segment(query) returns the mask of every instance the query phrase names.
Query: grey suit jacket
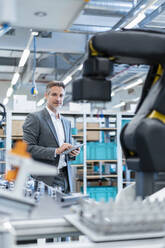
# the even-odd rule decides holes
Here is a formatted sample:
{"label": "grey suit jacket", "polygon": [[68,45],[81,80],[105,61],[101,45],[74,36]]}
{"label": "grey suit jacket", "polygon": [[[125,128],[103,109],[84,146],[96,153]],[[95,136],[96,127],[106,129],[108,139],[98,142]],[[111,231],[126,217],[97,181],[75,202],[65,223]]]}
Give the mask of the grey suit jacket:
{"label": "grey suit jacket", "polygon": [[[59,155],[56,156],[56,158],[54,157],[55,153],[55,149],[59,147],[59,143],[56,131],[50,116],[46,108],[42,110],[34,113],[29,114],[27,117],[23,126],[23,139],[28,145],[28,150],[31,154],[33,158],[34,159],[44,163],[47,163],[54,166],[58,166],[59,160]],[[63,125],[65,137],[65,142],[68,143],[72,143],[71,138],[71,125],[70,121],[69,121],[62,116],[61,115],[61,120]],[[51,185],[54,179],[54,177],[49,177],[45,176],[45,177],[41,176],[43,177],[38,177],[39,180],[43,180],[47,184]],[[67,166],[66,171],[67,169],[66,174],[67,180],[69,180],[69,184],[71,184],[71,175],[70,166]],[[65,156],[66,163],[67,163],[69,159],[68,155]]]}

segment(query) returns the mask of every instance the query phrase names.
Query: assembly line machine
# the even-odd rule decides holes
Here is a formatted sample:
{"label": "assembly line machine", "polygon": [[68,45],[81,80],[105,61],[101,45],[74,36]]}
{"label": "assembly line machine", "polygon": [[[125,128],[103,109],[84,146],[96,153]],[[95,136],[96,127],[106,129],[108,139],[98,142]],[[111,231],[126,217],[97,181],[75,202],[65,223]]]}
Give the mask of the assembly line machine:
{"label": "assembly line machine", "polygon": [[[163,248],[165,245],[164,235],[165,237],[165,210],[164,189],[161,190],[161,197],[150,197],[144,200],[140,198],[134,199],[128,198],[124,201],[111,201],[108,203],[100,202],[96,202],[83,195],[77,193],[68,195],[61,193],[57,188],[52,194],[48,191],[41,195],[39,199],[26,196],[24,190],[26,178],[31,174],[57,174],[56,168],[41,164],[28,157],[25,157],[25,154],[17,154],[17,150],[14,150],[8,154],[7,161],[14,167],[19,167],[14,187],[0,190],[0,247],[7,248],[26,247],[30,248],[49,247],[89,248],[114,247],[158,247]],[[53,239],[51,243],[46,242],[49,238]],[[62,242],[62,238],[66,241]]]}

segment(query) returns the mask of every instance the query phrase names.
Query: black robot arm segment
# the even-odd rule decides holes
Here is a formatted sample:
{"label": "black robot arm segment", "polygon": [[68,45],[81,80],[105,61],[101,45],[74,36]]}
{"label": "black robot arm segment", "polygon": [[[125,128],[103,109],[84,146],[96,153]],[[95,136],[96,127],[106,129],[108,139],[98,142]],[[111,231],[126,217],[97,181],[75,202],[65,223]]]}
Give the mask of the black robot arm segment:
{"label": "black robot arm segment", "polygon": [[151,88],[156,81],[157,80],[162,76],[163,69],[161,65],[160,64],[158,65],[153,65],[151,66],[147,76],[145,80],[145,81],[142,92],[140,100],[136,109],[137,110],[135,112],[136,114],[139,109],[144,100],[147,96]]}
{"label": "black robot arm segment", "polygon": [[[109,86],[106,80],[108,73],[112,72],[113,64],[116,63],[123,64],[138,65],[143,64],[150,65],[150,69],[145,81],[140,101],[135,115],[131,122],[124,127],[121,133],[121,144],[125,155],[128,168],[136,171],[137,177],[137,187],[141,188],[136,194],[144,197],[154,191],[147,185],[151,186],[154,173],[165,172],[165,164],[164,153],[165,141],[165,71],[165,32],[150,31],[142,30],[125,30],[123,31],[110,31],[98,34],[92,37],[89,43],[89,52],[88,59],[85,61],[83,73],[83,77],[79,83],[73,84],[73,91],[75,98],[75,100],[83,99],[92,100],[102,92],[106,92],[106,87]],[[84,97],[85,88],[91,94],[90,97]],[[108,97],[103,94],[100,100],[108,100]],[[76,97],[77,92],[82,92],[81,97]],[[93,90],[97,88],[97,95]],[[74,90],[77,86],[77,91]]]}
{"label": "black robot arm segment", "polygon": [[164,39],[165,33],[161,32],[150,31],[142,30],[126,30],[122,31],[111,31],[100,33],[92,37],[89,43],[89,56],[99,56],[106,57],[116,63],[127,64],[145,64],[152,65],[165,63],[165,51],[164,46],[165,48]]}

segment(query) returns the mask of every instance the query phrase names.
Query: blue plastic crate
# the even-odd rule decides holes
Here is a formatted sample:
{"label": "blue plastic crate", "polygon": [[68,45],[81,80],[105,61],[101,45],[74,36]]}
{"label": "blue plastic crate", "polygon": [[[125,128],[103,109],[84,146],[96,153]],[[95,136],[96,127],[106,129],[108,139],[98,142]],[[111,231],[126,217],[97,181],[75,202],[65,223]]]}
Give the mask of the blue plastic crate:
{"label": "blue plastic crate", "polygon": [[95,159],[98,160],[106,160],[107,159],[106,144],[107,143],[97,143],[96,146],[96,155]]}
{"label": "blue plastic crate", "polygon": [[[103,201],[108,202],[110,198],[115,198],[117,194],[117,189],[116,187],[108,186],[88,186],[87,189],[87,193],[89,196],[91,198],[97,201],[105,200]],[[83,189],[81,186],[81,191],[83,191]]]}
{"label": "blue plastic crate", "polygon": [[117,146],[115,142],[109,142],[111,143],[106,143],[106,147],[107,157],[106,155],[107,160],[116,160],[117,158],[117,153],[116,149],[117,151]]}
{"label": "blue plastic crate", "polygon": [[87,160],[92,160],[96,159],[96,143],[98,142],[88,142],[87,145]]}
{"label": "blue plastic crate", "polygon": [[71,128],[72,135],[77,135],[78,131],[77,128]]}
{"label": "blue plastic crate", "polygon": [[110,173],[116,173],[117,171],[117,165],[115,164],[111,164],[110,169]]}
{"label": "blue plastic crate", "polygon": [[[94,165],[93,168],[94,173],[95,173],[99,174],[100,172],[100,166],[98,165]],[[104,173],[105,173],[105,167],[103,164],[101,167],[101,172]]]}
{"label": "blue plastic crate", "polygon": [[0,141],[0,148],[4,148],[4,141]]}

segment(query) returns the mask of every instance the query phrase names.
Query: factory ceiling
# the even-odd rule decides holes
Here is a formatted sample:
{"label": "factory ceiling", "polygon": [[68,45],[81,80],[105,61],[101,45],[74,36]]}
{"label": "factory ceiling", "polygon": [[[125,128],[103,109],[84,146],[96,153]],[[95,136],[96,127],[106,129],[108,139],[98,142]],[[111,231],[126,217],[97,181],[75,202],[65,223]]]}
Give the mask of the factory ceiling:
{"label": "factory ceiling", "polygon": [[[14,86],[14,93],[18,94],[21,88],[26,89],[25,85],[31,85],[35,82],[40,92],[40,85],[44,85],[51,80],[64,80],[71,76],[67,86],[67,91],[66,104],[71,98],[71,84],[74,79],[81,75],[82,64],[87,54],[87,42],[92,35],[101,32],[111,30],[117,30],[126,27],[133,27],[153,29],[164,29],[165,25],[165,0],[92,0],[88,1],[80,0],[49,0],[45,1],[41,0],[31,0],[27,1],[23,0],[0,0],[0,24],[8,23],[4,29],[4,25],[0,31],[0,82],[11,82],[13,76],[18,70],[19,63],[23,52],[29,42],[30,54],[25,65],[19,68],[19,72],[20,76],[17,83]],[[115,69],[112,78],[112,87],[114,92],[120,89],[121,86],[131,82],[139,78],[144,78],[149,67],[143,65],[139,66],[115,65]],[[34,39],[31,38],[32,31],[38,32]],[[132,23],[139,17],[138,23]]]}

